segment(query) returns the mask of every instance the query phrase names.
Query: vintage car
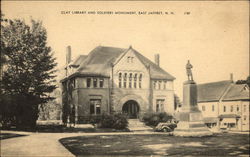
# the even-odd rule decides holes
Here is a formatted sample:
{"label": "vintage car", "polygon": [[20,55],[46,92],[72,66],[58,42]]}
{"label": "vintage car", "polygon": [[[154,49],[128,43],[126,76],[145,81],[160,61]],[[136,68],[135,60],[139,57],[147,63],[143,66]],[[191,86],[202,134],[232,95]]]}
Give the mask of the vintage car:
{"label": "vintage car", "polygon": [[171,123],[168,122],[164,123],[160,123],[156,126],[155,131],[162,132],[170,132],[174,131],[174,130],[177,126],[177,124],[175,123]]}

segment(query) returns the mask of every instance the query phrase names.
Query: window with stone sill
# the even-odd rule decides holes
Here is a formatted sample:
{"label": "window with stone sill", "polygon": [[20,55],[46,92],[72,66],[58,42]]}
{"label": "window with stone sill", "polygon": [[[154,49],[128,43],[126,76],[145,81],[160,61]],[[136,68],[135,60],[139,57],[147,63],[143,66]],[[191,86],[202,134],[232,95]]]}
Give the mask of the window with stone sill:
{"label": "window with stone sill", "polygon": [[224,106],[223,109],[224,112],[226,112],[226,106]]}
{"label": "window with stone sill", "polygon": [[87,78],[87,88],[90,88],[91,86],[91,78]]}
{"label": "window with stone sill", "polygon": [[156,102],[156,112],[164,112],[164,106],[165,100],[163,99],[157,99]]}
{"label": "window with stone sill", "polygon": [[103,88],[104,84],[104,79],[102,78],[99,79],[99,84],[100,88]]}
{"label": "window with stone sill", "polygon": [[140,74],[139,77],[139,88],[142,88],[141,84],[142,80],[142,74]]}
{"label": "window with stone sill", "polygon": [[137,88],[137,74],[134,74],[134,88]]}
{"label": "window with stone sill", "polygon": [[129,76],[129,88],[132,88],[132,73],[130,73]]}
{"label": "window with stone sill", "polygon": [[126,88],[127,82],[127,73],[125,73],[124,76],[123,83],[123,87]]}
{"label": "window with stone sill", "polygon": [[118,77],[119,81],[119,88],[123,87],[122,86],[122,73],[119,73],[119,79]]}
{"label": "window with stone sill", "polygon": [[93,81],[93,87],[96,88],[97,86],[97,78],[94,78]]}
{"label": "window with stone sill", "polygon": [[90,114],[92,114],[96,115],[101,114],[101,99],[90,99]]}

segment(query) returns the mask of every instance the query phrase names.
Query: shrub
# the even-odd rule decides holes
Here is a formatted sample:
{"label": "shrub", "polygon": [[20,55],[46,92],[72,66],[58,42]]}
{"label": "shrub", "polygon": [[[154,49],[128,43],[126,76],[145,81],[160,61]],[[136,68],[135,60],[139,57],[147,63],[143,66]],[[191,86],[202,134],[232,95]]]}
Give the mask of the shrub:
{"label": "shrub", "polygon": [[118,113],[114,115],[114,121],[113,128],[117,129],[121,129],[119,130],[127,128],[128,124],[127,115],[120,113]]}
{"label": "shrub", "polygon": [[100,115],[86,115],[84,116],[78,116],[78,120],[77,123],[80,124],[96,124],[100,123],[102,116]]}
{"label": "shrub", "polygon": [[146,125],[155,126],[156,126],[161,122],[166,122],[171,120],[172,118],[173,120],[173,116],[170,115],[165,112],[161,112],[159,113],[145,113],[143,116],[143,120]]}
{"label": "shrub", "polygon": [[125,114],[120,113],[116,113],[111,115],[106,114],[102,115],[102,118],[100,122],[100,126],[103,128],[110,128],[119,129],[123,129],[127,128],[128,124],[127,117]]}
{"label": "shrub", "polygon": [[94,124],[92,125],[100,123],[102,118],[102,116],[100,115],[91,115],[89,119],[89,123]]}
{"label": "shrub", "polygon": [[112,128],[114,123],[114,116],[112,115],[104,114],[103,113],[102,118],[100,122],[101,127],[104,128]]}

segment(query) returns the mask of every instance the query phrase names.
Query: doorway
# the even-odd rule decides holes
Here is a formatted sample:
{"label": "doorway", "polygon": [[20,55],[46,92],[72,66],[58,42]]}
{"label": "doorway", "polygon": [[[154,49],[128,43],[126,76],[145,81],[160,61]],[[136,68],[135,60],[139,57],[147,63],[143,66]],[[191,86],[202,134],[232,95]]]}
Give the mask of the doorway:
{"label": "doorway", "polygon": [[131,120],[132,119],[137,119],[139,116],[139,106],[137,102],[133,100],[130,100],[125,103],[124,104],[122,108],[123,113],[129,114],[128,115]]}

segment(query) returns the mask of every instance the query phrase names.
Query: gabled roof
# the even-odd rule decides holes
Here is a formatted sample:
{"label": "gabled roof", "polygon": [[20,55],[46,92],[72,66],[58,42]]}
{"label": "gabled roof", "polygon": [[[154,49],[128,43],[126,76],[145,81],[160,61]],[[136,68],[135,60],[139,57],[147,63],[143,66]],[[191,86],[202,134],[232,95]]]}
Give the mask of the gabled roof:
{"label": "gabled roof", "polygon": [[136,55],[140,60],[146,67],[149,66],[150,68],[150,77],[153,79],[164,79],[173,80],[176,78],[174,77],[167,72],[151,61],[145,57],[135,50],[134,51]]}
{"label": "gabled roof", "polygon": [[222,101],[228,101],[245,100],[249,100],[249,89],[246,84],[236,84],[234,83],[230,80],[226,81],[222,81],[209,83],[201,84],[200,84],[197,86],[198,102],[203,102]]}
{"label": "gabled roof", "polygon": [[226,94],[225,95],[222,100],[222,101],[237,100],[248,100],[250,99],[249,94],[249,90],[246,84],[233,84]]}
{"label": "gabled roof", "polygon": [[220,99],[232,83],[231,80],[229,81],[224,81],[214,82],[210,83],[200,84],[197,86],[198,102],[204,102],[215,101],[219,101]]}
{"label": "gabled roof", "polygon": [[112,47],[108,47],[98,46],[89,53],[86,59],[82,62],[77,70],[79,73],[89,75],[97,75],[110,76],[111,66],[113,64],[117,57],[121,55],[126,49],[116,48]]}
{"label": "gabled roof", "polygon": [[70,65],[77,66],[79,66],[87,57],[87,55],[79,55],[76,59],[71,62]]}
{"label": "gabled roof", "polygon": [[129,49],[133,50],[136,55],[141,62],[147,67],[149,66],[150,68],[150,74],[151,78],[156,79],[164,79],[171,80],[175,79],[175,78],[161,68],[151,61],[132,48],[126,49],[111,47],[109,47],[99,46],[94,49],[86,56],[81,56],[71,63],[78,64],[80,64],[77,70],[76,69],[76,73],[83,75],[93,75],[104,76],[109,77],[110,75],[112,65],[124,55]]}

